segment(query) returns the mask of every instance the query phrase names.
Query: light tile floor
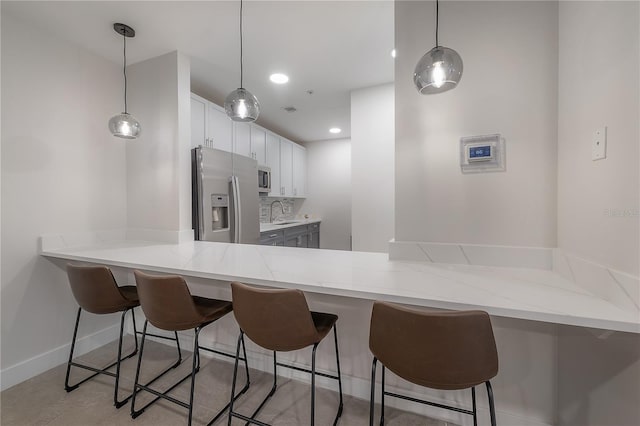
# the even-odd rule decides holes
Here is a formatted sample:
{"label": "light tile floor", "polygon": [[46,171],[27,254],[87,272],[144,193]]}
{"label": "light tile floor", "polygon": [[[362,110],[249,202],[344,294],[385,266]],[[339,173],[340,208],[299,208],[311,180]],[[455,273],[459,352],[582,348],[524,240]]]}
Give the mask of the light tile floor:
{"label": "light tile floor", "polygon": [[[117,409],[113,406],[112,395],[114,382],[111,377],[101,375],[87,382],[71,393],[64,392],[65,363],[1,393],[0,423],[4,426],[17,425],[65,426],[112,425],[186,425],[186,410],[172,403],[162,400],[151,406],[135,420],[130,417],[130,404]],[[193,420],[194,425],[206,425],[229,400],[232,364],[202,356],[202,368],[196,377]],[[262,421],[280,426],[295,426],[309,424],[310,389],[308,384],[279,377],[278,390],[257,417]],[[149,379],[171,363],[176,357],[176,351],[174,347],[147,340],[144,358],[142,380]],[[273,376],[251,369],[251,386],[248,392],[237,400],[236,407],[241,413],[250,414],[270,389]],[[368,425],[369,402],[345,395],[343,415],[337,425],[344,426]],[[330,425],[336,412],[338,400],[337,393],[324,389],[318,389],[316,393],[316,425]],[[442,422],[386,407],[385,424],[389,426],[443,426]],[[114,342],[81,357],[79,361],[98,367],[106,365],[114,359],[117,346]],[[153,385],[161,388],[188,374],[191,367],[191,354],[183,349],[183,363]],[[124,397],[132,388],[137,356],[122,362],[121,393]],[[184,401],[188,400],[190,381],[186,380],[170,394]],[[136,408],[151,400],[151,395],[142,392],[136,402]],[[72,382],[86,374],[83,370],[72,369]],[[227,425],[227,419],[225,414],[215,425]],[[125,348],[133,348],[133,341],[131,337],[125,344]],[[245,424],[240,419],[234,419],[233,425]],[[243,373],[239,378],[239,383],[244,383]]]}

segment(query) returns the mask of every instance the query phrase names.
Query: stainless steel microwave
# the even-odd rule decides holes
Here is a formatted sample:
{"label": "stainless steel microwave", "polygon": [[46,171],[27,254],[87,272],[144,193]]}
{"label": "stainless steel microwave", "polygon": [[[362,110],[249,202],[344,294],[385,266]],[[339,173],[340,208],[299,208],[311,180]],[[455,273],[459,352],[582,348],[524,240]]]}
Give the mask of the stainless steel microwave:
{"label": "stainless steel microwave", "polygon": [[271,169],[266,166],[258,165],[258,187],[260,193],[269,193],[271,190]]}

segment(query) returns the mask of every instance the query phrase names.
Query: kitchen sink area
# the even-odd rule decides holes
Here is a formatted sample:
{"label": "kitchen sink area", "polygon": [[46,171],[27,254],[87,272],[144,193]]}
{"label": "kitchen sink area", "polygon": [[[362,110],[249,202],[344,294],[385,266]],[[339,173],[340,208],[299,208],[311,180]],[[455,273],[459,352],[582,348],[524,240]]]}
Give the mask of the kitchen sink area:
{"label": "kitchen sink area", "polygon": [[287,220],[260,224],[260,245],[284,246],[303,248],[320,248],[320,219],[302,219],[300,220]]}

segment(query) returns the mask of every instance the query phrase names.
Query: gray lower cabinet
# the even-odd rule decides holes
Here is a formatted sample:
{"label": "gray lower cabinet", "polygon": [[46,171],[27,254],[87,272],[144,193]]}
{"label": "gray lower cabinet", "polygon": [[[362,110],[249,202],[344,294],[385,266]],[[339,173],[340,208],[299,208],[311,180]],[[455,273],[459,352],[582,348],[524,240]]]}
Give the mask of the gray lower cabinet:
{"label": "gray lower cabinet", "polygon": [[303,248],[307,248],[307,243],[308,235],[307,224],[302,226],[298,226],[284,229],[285,241],[285,246]]}
{"label": "gray lower cabinet", "polygon": [[320,248],[320,223],[314,223],[307,225],[303,225],[285,228],[286,229],[260,233],[260,244],[263,245],[284,246],[304,248]]}
{"label": "gray lower cabinet", "polygon": [[260,245],[284,246],[285,244],[284,230],[279,230],[275,231],[265,232],[260,234]]}
{"label": "gray lower cabinet", "polygon": [[313,223],[308,225],[308,243],[307,248],[320,248],[320,223]]}

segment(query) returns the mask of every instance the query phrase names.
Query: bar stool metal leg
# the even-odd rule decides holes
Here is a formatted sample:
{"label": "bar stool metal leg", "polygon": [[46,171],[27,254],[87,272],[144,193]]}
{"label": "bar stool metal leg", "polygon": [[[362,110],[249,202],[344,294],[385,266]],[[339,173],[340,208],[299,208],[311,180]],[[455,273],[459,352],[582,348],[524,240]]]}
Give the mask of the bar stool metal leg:
{"label": "bar stool metal leg", "polygon": [[255,420],[255,418],[266,404],[271,397],[275,394],[277,387],[277,352],[273,350],[273,366],[274,370],[272,387],[267,395],[258,407],[252,414],[249,419],[251,420],[244,419],[251,423],[265,425],[267,424]]}
{"label": "bar stool metal leg", "polygon": [[[69,358],[65,379],[65,391],[70,392],[76,389],[83,383],[100,374],[104,374],[115,378],[114,395],[113,399],[115,408],[120,408],[127,403],[131,395],[122,400],[118,400],[119,388],[120,367],[121,361],[130,358],[136,354],[138,350],[137,339],[134,332],[135,346],[134,351],[124,357],[122,355],[122,346],[124,331],[124,322],[126,317],[126,313],[130,310],[133,312],[133,308],[122,311],[120,325],[120,330],[117,357],[116,361],[101,369],[75,362],[73,362],[73,356],[77,339],[77,334],[82,308],[78,308]],[[72,366],[78,367],[95,373],[77,383],[73,385],[69,385],[70,371]],[[116,373],[106,371],[116,365]]]}
{"label": "bar stool metal leg", "polygon": [[[231,395],[234,395],[237,376],[237,372],[239,359],[240,345],[243,334],[242,329],[238,338],[236,351],[236,355],[234,363],[233,377],[232,382]],[[231,426],[233,409],[234,398],[231,396],[229,405],[228,422],[228,426]]]}
{"label": "bar stool metal leg", "polygon": [[70,392],[78,387],[80,383],[69,387],[69,379],[74,350],[77,336],[77,332],[80,318],[81,314],[82,308],[78,308],[74,330],[71,346],[69,358],[68,362],[67,367],[65,382],[65,391]]}
{"label": "bar stool metal leg", "polygon": [[473,387],[471,388],[472,396],[472,400],[473,414],[473,418],[474,426],[477,426],[477,411],[476,402],[475,387]]}
{"label": "bar stool metal leg", "polygon": [[370,407],[370,417],[369,426],[373,426],[374,419],[375,399],[375,383],[376,375],[377,359],[378,358],[374,357],[372,363],[371,384]]}
{"label": "bar stool metal leg", "polygon": [[314,426],[315,422],[315,374],[316,354],[316,350],[318,345],[317,343],[313,345],[312,354],[312,358],[311,381],[311,420],[310,422],[311,426]]}
{"label": "bar stool metal leg", "polygon": [[[147,334],[148,320],[145,320],[138,358],[131,405],[131,416],[135,419],[144,412],[146,408],[147,408],[161,398],[160,393],[149,389],[148,386],[150,385],[180,364],[182,360],[177,333],[175,333],[177,346],[178,346],[178,360],[144,385],[140,384],[139,379],[144,348]],[[135,400],[139,389],[147,391],[156,395],[156,398],[138,410],[135,409]],[[181,380],[162,394],[163,395],[169,392],[192,375],[188,375]],[[169,397],[165,397],[178,404],[186,407],[186,404]]]}
{"label": "bar stool metal leg", "polygon": [[339,418],[341,417],[343,410],[343,397],[342,390],[341,373],[339,357],[339,353],[337,333],[337,328],[335,323],[333,327],[334,331],[335,348],[336,356],[336,360],[338,377],[339,395],[340,400],[339,401],[339,406],[337,414],[334,420],[334,426],[336,426]]}
{"label": "bar stool metal leg", "polygon": [[[120,329],[116,366],[114,396],[113,398],[114,402],[114,406],[119,409],[128,402],[132,395],[127,396],[126,398],[120,401],[118,399],[119,382],[120,374],[120,369],[122,357],[122,348],[124,328],[125,317],[128,310],[124,310],[121,316]],[[138,348],[137,345],[137,339],[134,332],[134,339],[136,343],[134,352],[133,352],[124,359],[129,358],[137,353]],[[130,310],[133,312],[133,309]]]}
{"label": "bar stool metal leg", "polygon": [[385,394],[385,377],[386,369],[384,365],[385,364],[382,364],[381,375],[381,411],[380,422],[380,426],[384,426],[384,422]]}
{"label": "bar stool metal leg", "polygon": [[[266,402],[275,392],[277,385],[275,373],[274,376],[274,382],[271,390],[265,399],[251,417],[248,417],[234,412],[233,407],[234,403],[237,398],[248,390],[250,384],[248,372],[248,365],[246,351],[246,347],[244,341],[244,333],[241,329],[238,339],[234,367],[231,392],[232,396],[230,402],[225,409],[228,407],[228,426],[230,426],[234,416],[251,423],[266,426],[270,426],[253,419]],[[245,365],[247,376],[247,382],[244,388],[234,398],[237,377],[240,349],[240,344],[242,344],[246,367]],[[276,363],[275,352],[274,353],[274,372],[276,367]],[[216,417],[209,425],[218,419]]]}
{"label": "bar stool metal leg", "polygon": [[496,426],[496,415],[495,411],[494,398],[492,388],[490,381],[486,381],[486,386],[488,395],[490,412],[491,420],[491,424],[492,426]]}
{"label": "bar stool metal leg", "polygon": [[199,367],[199,343],[198,345],[199,333],[202,327],[196,327],[194,331],[194,341],[192,367],[190,395],[188,411],[188,425],[190,426],[192,422],[193,403],[195,384],[195,376]]}
{"label": "bar stool metal leg", "polygon": [[[233,417],[236,417],[246,421],[246,425],[253,424],[261,426],[271,426],[255,418],[277,390],[277,367],[278,365],[305,372],[311,374],[311,417],[310,422],[311,426],[315,425],[315,376],[319,375],[337,380],[339,385],[340,401],[339,408],[333,423],[334,426],[336,425],[343,411],[343,401],[341,381],[341,376],[339,360],[339,352],[337,344],[337,333],[334,326],[334,332],[336,348],[336,358],[338,374],[339,375],[335,376],[321,372],[316,372],[315,364],[316,352],[319,342],[314,344],[312,350],[312,365],[311,369],[305,369],[300,367],[283,364],[277,362],[277,352],[273,350],[273,384],[269,392],[252,414],[250,417],[233,411],[233,401],[248,389],[249,382],[245,387],[229,404],[229,410],[228,425],[230,425]],[[246,358],[246,349],[244,343],[244,332],[241,330],[236,349],[236,358],[234,366],[234,371],[232,383],[231,394],[235,396],[235,387],[237,379],[238,363],[241,358],[239,357],[240,345],[242,342],[245,360]],[[248,366],[246,366],[247,373],[248,378]]]}

